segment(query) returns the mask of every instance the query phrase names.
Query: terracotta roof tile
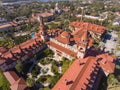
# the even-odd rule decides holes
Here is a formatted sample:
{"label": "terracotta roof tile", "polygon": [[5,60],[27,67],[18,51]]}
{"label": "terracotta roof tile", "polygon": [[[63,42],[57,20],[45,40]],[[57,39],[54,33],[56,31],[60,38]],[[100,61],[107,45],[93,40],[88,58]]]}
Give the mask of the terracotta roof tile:
{"label": "terracotta roof tile", "polygon": [[[87,90],[87,86],[85,86],[89,84],[89,82],[89,80],[93,79],[92,78],[91,73],[92,75],[92,71],[93,73],[95,69],[92,69],[96,67],[97,63],[95,59],[97,58],[93,57],[89,57],[88,56],[87,61],[81,71],[80,71],[78,76],[70,89],[71,90],[77,90],[82,89],[80,90],[84,89]],[[93,83],[90,84],[91,86],[91,88]],[[93,82],[95,81],[94,79]]]}
{"label": "terracotta roof tile", "polygon": [[66,85],[66,80],[69,81],[74,82],[78,75],[84,65],[79,65],[79,61],[83,60],[81,59],[79,60],[75,60],[68,70],[67,70],[57,83],[52,89],[53,90],[69,90],[73,83],[72,83],[68,85]]}
{"label": "terracotta roof tile", "polygon": [[102,55],[98,55],[97,58],[101,60],[97,61],[100,63],[101,68],[105,71],[109,73],[113,73],[114,71],[115,65],[115,61],[114,63],[115,59],[115,58],[107,54],[100,54]]}
{"label": "terracotta roof tile", "polygon": [[66,31],[65,31],[60,34],[64,37],[70,37],[70,33],[69,33]]}
{"label": "terracotta roof tile", "polygon": [[26,82],[21,78],[19,78],[15,83],[10,86],[11,90],[25,90],[25,89],[27,86]]}
{"label": "terracotta roof tile", "polygon": [[64,44],[70,44],[70,42],[69,38],[63,38],[60,36],[59,36],[55,38],[56,40]]}
{"label": "terracotta roof tile", "polygon": [[78,28],[83,28],[83,30],[88,30],[98,33],[102,34],[106,29],[105,27],[98,25],[85,22],[82,22],[76,21],[71,23],[70,22],[70,26],[72,26]]}
{"label": "terracotta roof tile", "polygon": [[5,47],[0,47],[0,54],[2,54],[8,51],[9,50]]}
{"label": "terracotta roof tile", "polygon": [[12,26],[11,21],[10,23],[6,23],[2,25],[0,25],[0,29],[10,27]]}
{"label": "terracotta roof tile", "polygon": [[72,55],[76,57],[77,55],[78,54],[74,52],[61,46],[50,41],[48,42],[47,43],[47,44],[53,47],[54,47],[59,50],[64,52],[65,53],[69,55]]}
{"label": "terracotta roof tile", "polygon": [[[23,54],[24,53],[28,55],[31,55],[32,53],[31,54],[32,49],[37,49],[36,48],[38,47],[38,43],[40,43],[41,39],[39,38],[35,38],[37,39],[31,39],[23,43],[22,43],[19,45],[12,48],[7,52],[1,55],[1,58],[2,56],[3,60],[6,60],[6,62],[8,65],[12,63],[17,60],[19,60],[19,57],[20,59]],[[39,44],[39,46],[41,45],[43,44]],[[33,48],[31,49],[29,48]],[[30,52],[30,50],[31,50],[31,51]],[[22,53],[22,51],[23,51],[23,52]],[[2,64],[2,63],[1,62],[1,64]]]}
{"label": "terracotta roof tile", "polygon": [[14,71],[6,71],[8,72],[4,72],[4,74],[6,78],[9,82],[11,84],[10,88],[12,89],[10,90],[24,90],[27,86],[26,81],[25,83],[24,79],[20,78]]}
{"label": "terracotta roof tile", "polygon": [[[87,86],[86,87],[87,83],[91,88],[92,86],[89,82],[89,80],[93,80],[94,83],[95,79],[93,79],[91,75],[94,71],[94,70],[96,70],[92,68],[96,68],[97,63],[95,59],[97,58],[94,57],[90,57],[83,59],[75,60],[71,66],[70,67],[60,79],[57,83],[53,88],[52,90],[80,90],[84,89],[86,90]],[[96,78],[97,73],[93,75],[95,76]],[[97,70],[98,70],[100,69],[95,69]],[[80,64],[81,62],[81,66]]]}
{"label": "terracotta roof tile", "polygon": [[56,40],[62,43],[66,44],[70,44],[70,40],[71,36],[70,33],[69,33],[66,31],[63,32],[59,35],[56,37],[55,38]]}
{"label": "terracotta roof tile", "polygon": [[17,81],[19,78],[17,74],[13,71],[7,71],[9,72],[4,72],[4,74],[6,78],[12,86],[13,82],[14,84],[16,80]]}
{"label": "terracotta roof tile", "polygon": [[49,17],[55,15],[52,13],[44,12],[46,13],[36,13],[32,14],[34,15],[34,17],[42,16],[44,18]]}

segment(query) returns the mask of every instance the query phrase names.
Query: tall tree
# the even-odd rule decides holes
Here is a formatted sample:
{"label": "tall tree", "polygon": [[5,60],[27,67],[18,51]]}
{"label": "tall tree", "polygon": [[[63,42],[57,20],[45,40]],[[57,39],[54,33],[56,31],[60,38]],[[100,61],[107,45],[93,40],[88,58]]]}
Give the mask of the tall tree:
{"label": "tall tree", "polygon": [[16,65],[15,68],[19,73],[22,73],[23,65],[21,61],[19,60],[18,60]]}

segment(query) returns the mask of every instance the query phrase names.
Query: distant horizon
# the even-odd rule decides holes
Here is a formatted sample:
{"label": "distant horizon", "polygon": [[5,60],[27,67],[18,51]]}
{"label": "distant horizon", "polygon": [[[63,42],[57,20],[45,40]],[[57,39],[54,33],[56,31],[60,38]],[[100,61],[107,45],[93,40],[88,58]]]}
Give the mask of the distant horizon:
{"label": "distant horizon", "polygon": [[0,0],[1,1],[4,3],[10,2],[14,2],[25,1],[23,2],[32,1],[40,1],[44,2],[53,1],[72,1],[70,0]]}

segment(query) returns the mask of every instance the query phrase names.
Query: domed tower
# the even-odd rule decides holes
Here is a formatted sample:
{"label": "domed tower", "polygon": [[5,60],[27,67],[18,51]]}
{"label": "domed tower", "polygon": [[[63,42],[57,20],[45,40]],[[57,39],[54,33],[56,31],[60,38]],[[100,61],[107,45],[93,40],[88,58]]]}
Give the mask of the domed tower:
{"label": "domed tower", "polygon": [[54,8],[55,12],[57,12],[59,14],[61,14],[62,11],[61,10],[58,3],[55,4],[55,10]]}
{"label": "domed tower", "polygon": [[39,33],[39,35],[42,39],[44,42],[46,39],[46,33],[44,24],[43,19],[43,17],[38,17],[38,20],[40,24],[39,29],[40,29],[38,33]]}
{"label": "domed tower", "polygon": [[55,5],[55,11],[57,11],[59,9],[58,4],[57,2]]}

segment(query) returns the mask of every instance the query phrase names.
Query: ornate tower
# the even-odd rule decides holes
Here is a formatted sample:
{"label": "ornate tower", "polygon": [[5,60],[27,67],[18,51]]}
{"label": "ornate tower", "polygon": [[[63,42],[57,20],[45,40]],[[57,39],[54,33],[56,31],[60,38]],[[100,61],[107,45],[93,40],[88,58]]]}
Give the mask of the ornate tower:
{"label": "ornate tower", "polygon": [[55,5],[55,10],[58,11],[59,9],[59,4],[57,2]]}
{"label": "ornate tower", "polygon": [[39,33],[39,35],[42,39],[44,42],[46,39],[46,35],[45,28],[43,20],[43,17],[38,17],[38,20],[40,24],[39,29],[40,29],[38,33]]}
{"label": "ornate tower", "polygon": [[83,58],[85,54],[87,48],[88,42],[88,31],[86,31],[88,30],[84,31],[82,37],[81,35],[81,39],[77,44],[78,50],[77,57],[79,58]]}
{"label": "ornate tower", "polygon": [[56,13],[61,14],[62,12],[62,10],[60,8],[58,3],[55,4],[55,10],[54,8],[55,12]]}

